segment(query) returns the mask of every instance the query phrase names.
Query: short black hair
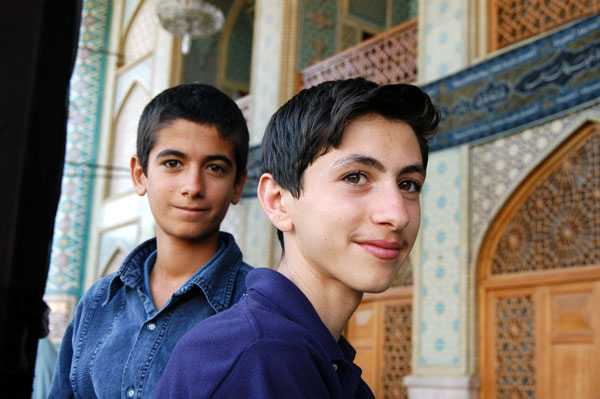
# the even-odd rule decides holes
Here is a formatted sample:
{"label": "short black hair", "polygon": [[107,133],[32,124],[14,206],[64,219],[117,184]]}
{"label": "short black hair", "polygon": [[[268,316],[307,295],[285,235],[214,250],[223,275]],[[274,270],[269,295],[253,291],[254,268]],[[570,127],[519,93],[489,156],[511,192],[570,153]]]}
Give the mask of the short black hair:
{"label": "short black hair", "polygon": [[235,182],[239,181],[246,168],[249,142],[249,134],[245,118],[236,103],[224,93],[212,86],[198,83],[179,85],[165,90],[152,99],[145,107],[140,118],[137,134],[136,152],[141,164],[143,172],[147,175],[148,156],[156,142],[157,132],[176,120],[183,119],[194,122],[214,126],[222,139],[232,142],[234,146],[234,152],[236,167]]}
{"label": "short black hair", "polygon": [[[413,129],[419,144],[424,167],[428,166],[429,140],[433,136],[440,121],[440,113],[433,105],[429,96],[417,86],[406,84],[379,85],[363,78],[342,80],[325,82],[301,91],[281,107],[270,119],[263,138],[260,173],[271,173],[276,182],[291,193],[295,198],[299,198],[302,190],[302,177],[304,172],[316,158],[324,154],[332,147],[337,148],[341,141],[346,127],[355,120],[365,115],[376,114],[391,120],[405,122]],[[278,230],[278,237],[283,248],[282,233]]]}

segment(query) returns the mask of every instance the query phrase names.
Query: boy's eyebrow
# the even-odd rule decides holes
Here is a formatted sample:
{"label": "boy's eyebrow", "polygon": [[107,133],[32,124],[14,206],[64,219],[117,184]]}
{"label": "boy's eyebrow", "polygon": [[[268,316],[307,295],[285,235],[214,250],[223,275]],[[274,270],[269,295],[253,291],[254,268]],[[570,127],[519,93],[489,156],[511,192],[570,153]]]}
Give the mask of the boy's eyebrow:
{"label": "boy's eyebrow", "polygon": [[383,164],[376,159],[372,157],[359,154],[351,154],[339,159],[334,162],[333,167],[336,168],[349,164],[356,163],[361,164],[372,167],[380,171],[385,172],[386,169]]}
{"label": "boy's eyebrow", "polygon": [[423,175],[424,177],[426,173],[424,166],[420,163],[417,164],[409,165],[405,167],[401,170],[401,174],[414,173],[419,173]]}
{"label": "boy's eyebrow", "polygon": [[232,160],[228,157],[224,155],[218,154],[213,154],[215,155],[210,155],[206,156],[206,161],[220,160],[224,162],[229,166],[233,166],[233,164]]}
{"label": "boy's eyebrow", "polygon": [[181,158],[187,158],[187,156],[183,153],[179,151],[171,149],[167,149],[160,151],[156,156],[157,160],[159,158],[173,156]]}
{"label": "boy's eyebrow", "polygon": [[[186,154],[180,151],[172,149],[165,149],[157,154],[156,157],[157,159],[167,157],[171,157],[171,156],[180,158],[184,159],[188,158]],[[224,155],[220,154],[215,154],[211,155],[207,155],[205,158],[206,161],[220,160],[224,162],[229,166],[233,166],[233,161],[228,157]]]}
{"label": "boy's eyebrow", "polygon": [[[387,171],[384,165],[376,159],[372,157],[360,154],[351,154],[347,156],[339,159],[334,162],[333,167],[336,168],[349,164],[356,163],[361,164],[372,167],[382,172]],[[415,173],[419,173],[425,176],[426,172],[424,166],[420,163],[408,165],[400,170],[400,174]]]}

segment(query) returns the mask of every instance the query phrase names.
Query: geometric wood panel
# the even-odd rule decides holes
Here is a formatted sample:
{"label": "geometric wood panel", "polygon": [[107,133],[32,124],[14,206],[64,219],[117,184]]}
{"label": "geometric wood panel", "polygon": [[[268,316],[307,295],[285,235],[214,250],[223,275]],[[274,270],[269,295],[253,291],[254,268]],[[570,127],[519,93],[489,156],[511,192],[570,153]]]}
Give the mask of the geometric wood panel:
{"label": "geometric wood panel", "polygon": [[[600,381],[597,377],[600,372],[600,314],[596,311],[600,305],[600,267],[591,276],[581,275],[575,270],[561,271],[561,278],[552,280],[540,278],[523,281],[514,276],[502,279],[502,286],[488,285],[484,295],[486,303],[482,305],[481,346],[480,344],[482,388],[480,398],[485,399],[539,398],[558,399],[569,398],[596,399],[600,393]],[[512,285],[524,288],[506,288]],[[544,272],[537,272],[543,276]]]}
{"label": "geometric wood panel", "polygon": [[510,273],[578,267],[594,265],[600,263],[600,184],[600,128],[596,125],[590,125],[576,134],[542,164],[513,196],[506,206],[507,211],[502,214],[502,218],[509,221],[502,232],[498,231],[491,255],[490,273],[496,275]]}
{"label": "geometric wood panel", "polygon": [[600,0],[529,0],[525,1],[505,0],[490,0],[489,10],[490,14],[490,47],[492,51],[496,50],[557,27],[577,18],[592,14],[600,10]]}
{"label": "geometric wood panel", "polygon": [[355,362],[362,370],[362,377],[377,398],[408,398],[407,391],[403,384],[403,377],[411,374],[412,370],[412,286],[404,287],[392,287],[380,294],[365,294],[361,303],[349,321],[345,330],[344,335],[357,351]]}
{"label": "geometric wood panel", "polygon": [[528,295],[519,295],[498,298],[496,302],[495,316],[496,322],[495,334],[496,372],[496,393],[498,399],[531,398],[535,396],[536,381],[535,362],[535,312],[532,297]]}
{"label": "geometric wood panel", "polygon": [[308,88],[324,81],[359,77],[363,77],[379,84],[387,84],[416,81],[417,72],[417,20],[414,19],[388,30],[336,55],[307,68],[301,72],[300,80],[301,88]]}
{"label": "geometric wood panel", "polygon": [[403,377],[411,374],[412,334],[412,304],[403,304],[385,303],[384,308],[383,323],[384,327],[383,350],[383,362],[382,379],[383,391],[379,397],[389,399],[397,399],[395,398],[407,399],[408,395],[407,391],[402,382]]}

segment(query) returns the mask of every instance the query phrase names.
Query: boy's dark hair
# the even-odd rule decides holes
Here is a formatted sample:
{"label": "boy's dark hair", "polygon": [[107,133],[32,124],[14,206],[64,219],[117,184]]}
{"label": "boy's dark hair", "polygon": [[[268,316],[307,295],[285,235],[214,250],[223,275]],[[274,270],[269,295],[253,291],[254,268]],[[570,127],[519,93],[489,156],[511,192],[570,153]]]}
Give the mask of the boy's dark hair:
{"label": "boy's dark hair", "polygon": [[[424,167],[428,166],[429,142],[440,120],[440,115],[433,105],[428,95],[417,86],[406,84],[380,85],[362,78],[344,80],[325,82],[301,91],[280,108],[271,118],[263,137],[260,173],[271,173],[278,184],[287,190],[297,199],[301,194],[303,173],[316,158],[324,154],[332,147],[337,148],[341,141],[345,128],[356,119],[365,115],[376,114],[391,120],[403,121],[412,127],[415,133],[420,147]],[[283,247],[282,233],[278,230],[278,237]]]}
{"label": "boy's dark hair", "polygon": [[183,84],[165,90],[152,99],[143,110],[138,127],[136,149],[144,174],[147,174],[148,156],[156,142],[156,136],[158,131],[178,119],[183,119],[198,123],[214,126],[222,139],[232,142],[234,146],[236,169],[235,181],[237,182],[246,168],[249,142],[249,134],[245,119],[240,109],[232,99],[217,89],[208,85],[195,83],[193,84]]}

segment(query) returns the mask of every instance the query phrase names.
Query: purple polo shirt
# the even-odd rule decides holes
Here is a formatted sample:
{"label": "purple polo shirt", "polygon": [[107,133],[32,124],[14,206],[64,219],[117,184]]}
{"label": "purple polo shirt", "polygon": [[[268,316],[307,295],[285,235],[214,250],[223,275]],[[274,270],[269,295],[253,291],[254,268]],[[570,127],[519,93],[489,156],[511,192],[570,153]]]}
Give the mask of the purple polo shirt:
{"label": "purple polo shirt", "polygon": [[272,269],[260,268],[249,272],[246,279],[247,292],[239,302],[228,310],[211,317],[198,324],[179,341],[173,352],[155,392],[155,398],[230,398],[234,397],[255,398],[373,398],[373,394],[361,377],[361,369],[353,363],[355,351],[343,337],[336,342],[305,295],[287,278]]}

